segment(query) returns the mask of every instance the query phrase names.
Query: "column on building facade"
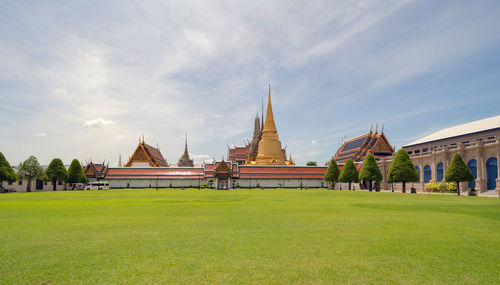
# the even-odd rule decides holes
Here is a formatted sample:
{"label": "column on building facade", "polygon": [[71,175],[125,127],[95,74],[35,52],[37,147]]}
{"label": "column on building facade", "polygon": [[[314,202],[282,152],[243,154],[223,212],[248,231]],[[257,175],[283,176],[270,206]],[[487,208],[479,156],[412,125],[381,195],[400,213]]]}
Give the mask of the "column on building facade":
{"label": "column on building facade", "polygon": [[425,189],[424,176],[424,167],[423,158],[420,154],[418,159],[419,163],[420,177],[419,176],[420,184],[420,189],[423,193]]}
{"label": "column on building facade", "polygon": [[[468,161],[465,156],[465,146],[462,142],[458,144],[458,152],[464,161],[467,166]],[[461,191],[469,190],[468,189],[468,182],[460,182],[460,187]]]}
{"label": "column on building facade", "polygon": [[477,171],[478,173],[476,181],[476,188],[481,192],[486,191],[486,176],[485,178],[486,170],[486,166],[484,156],[484,144],[481,140],[476,143],[477,163]]}
{"label": "column on building facade", "polygon": [[443,181],[446,172],[449,166],[450,161],[449,158],[449,150],[447,146],[443,147]]}
{"label": "column on building facade", "polygon": [[436,154],[437,156],[435,149],[433,149],[431,153],[432,157],[431,174],[431,178],[433,181],[437,181],[437,171]]}
{"label": "column on building facade", "polygon": [[496,186],[496,190],[498,194],[498,197],[500,197],[500,138],[497,138],[496,141],[496,149],[497,167],[497,173]]}

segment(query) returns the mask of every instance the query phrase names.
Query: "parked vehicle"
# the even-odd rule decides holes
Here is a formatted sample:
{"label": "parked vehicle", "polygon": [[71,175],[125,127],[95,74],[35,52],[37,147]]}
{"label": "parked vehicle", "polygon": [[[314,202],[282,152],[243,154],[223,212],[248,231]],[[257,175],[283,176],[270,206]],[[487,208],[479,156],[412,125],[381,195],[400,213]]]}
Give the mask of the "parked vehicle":
{"label": "parked vehicle", "polygon": [[7,193],[10,191],[2,186],[0,186],[0,193]]}
{"label": "parked vehicle", "polygon": [[109,190],[109,182],[105,181],[98,181],[94,182],[90,182],[85,185],[84,189],[87,190]]}

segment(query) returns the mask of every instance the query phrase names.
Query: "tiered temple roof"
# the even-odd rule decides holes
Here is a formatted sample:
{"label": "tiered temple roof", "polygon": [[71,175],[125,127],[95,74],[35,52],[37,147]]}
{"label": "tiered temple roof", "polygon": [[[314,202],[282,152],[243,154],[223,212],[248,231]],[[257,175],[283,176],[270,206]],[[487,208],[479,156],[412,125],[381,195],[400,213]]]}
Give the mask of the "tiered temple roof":
{"label": "tiered temple roof", "polygon": [[125,165],[125,167],[131,167],[138,166],[145,167],[143,166],[156,167],[167,167],[168,164],[159,149],[149,145],[145,143],[144,138],[140,142],[139,140],[139,144],[134,152]]}
{"label": "tiered temple roof", "polygon": [[105,176],[107,172],[108,168],[108,166],[103,163],[101,164],[96,164],[92,162],[89,162],[85,167],[84,172],[87,177],[95,177],[98,179],[103,179]]}
{"label": "tiered temple roof", "polygon": [[368,153],[372,153],[375,157],[377,161],[380,157],[389,156],[394,154],[394,148],[390,144],[383,131],[383,129],[379,135],[376,130],[374,134],[371,129],[368,133],[344,142],[342,146],[338,149],[336,154],[335,154],[334,158],[337,163],[344,163],[346,160],[351,159],[355,162],[362,162]]}

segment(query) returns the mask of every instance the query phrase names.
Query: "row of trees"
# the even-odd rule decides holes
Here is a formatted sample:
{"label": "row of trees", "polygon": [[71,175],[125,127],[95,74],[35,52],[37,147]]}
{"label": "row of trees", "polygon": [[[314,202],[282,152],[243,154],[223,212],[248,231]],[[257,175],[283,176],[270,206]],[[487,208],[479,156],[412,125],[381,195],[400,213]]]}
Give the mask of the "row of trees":
{"label": "row of trees", "polygon": [[[351,183],[357,183],[361,180],[369,182],[369,190],[372,191],[373,182],[379,183],[383,179],[382,174],[374,157],[371,153],[365,157],[360,174],[352,159],[348,159],[345,163],[341,172],[333,157],[323,179],[328,182],[333,189],[336,182],[343,182],[349,184],[349,191],[351,188]],[[402,182],[402,192],[406,193],[406,182],[419,182],[419,174],[408,154],[404,149],[400,149],[397,153],[389,169],[387,177],[388,182]],[[457,194],[460,195],[459,182],[472,181],[474,178],[472,173],[458,153],[454,157],[445,175],[446,182],[455,182],[457,186]]]}
{"label": "row of trees", "polygon": [[55,191],[57,182],[61,182],[73,184],[76,183],[86,183],[87,180],[80,163],[77,159],[73,159],[67,171],[61,159],[57,158],[53,159],[45,171],[43,169],[35,156],[31,156],[21,164],[16,175],[10,164],[9,164],[4,155],[0,151],[0,185],[2,181],[13,182],[19,179],[28,181],[26,191],[31,193],[31,184],[33,180],[40,179],[46,181],[52,181],[54,191]]}

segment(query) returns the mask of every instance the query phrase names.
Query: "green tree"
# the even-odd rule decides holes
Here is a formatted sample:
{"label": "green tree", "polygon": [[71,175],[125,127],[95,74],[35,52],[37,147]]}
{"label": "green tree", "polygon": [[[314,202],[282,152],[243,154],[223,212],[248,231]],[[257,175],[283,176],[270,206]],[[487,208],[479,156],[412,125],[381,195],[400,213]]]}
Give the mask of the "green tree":
{"label": "green tree", "polygon": [[0,185],[1,185],[3,181],[12,182],[16,181],[17,178],[15,173],[11,166],[6,159],[3,154],[3,153],[0,152]]}
{"label": "green tree", "polygon": [[24,179],[28,180],[26,192],[31,192],[31,183],[33,179],[42,179],[44,178],[44,174],[43,170],[35,156],[30,156],[28,159],[23,162],[19,168],[18,173],[19,179]]}
{"label": "green tree", "polygon": [[358,183],[359,181],[359,174],[357,169],[352,159],[348,159],[345,163],[340,173],[339,178],[338,178],[340,182],[344,182],[349,184],[349,190],[351,190],[351,183],[353,182]]}
{"label": "green tree", "polygon": [[448,182],[456,182],[457,188],[457,194],[460,195],[459,182],[468,181],[473,181],[474,177],[470,169],[466,165],[459,153],[458,153],[453,157],[452,161],[445,174],[445,180]]}
{"label": "green tree", "polygon": [[46,177],[47,176],[48,180],[52,181],[53,187],[53,191],[56,191],[56,185],[57,181],[65,182],[68,178],[68,174],[66,169],[61,159],[57,158],[54,158],[49,165],[45,172]]}
{"label": "green tree", "polygon": [[317,166],[317,162],[315,161],[310,161],[306,163],[306,166]]}
{"label": "green tree", "polygon": [[67,182],[72,184],[77,183],[86,183],[87,181],[86,177],[83,171],[82,167],[80,163],[77,159],[73,159],[73,160],[70,165],[68,171],[68,178]]}
{"label": "green tree", "polygon": [[382,180],[382,174],[377,163],[373,154],[370,153],[365,157],[359,179],[364,180],[369,182],[369,191],[372,191],[372,182],[375,181],[377,182]]}
{"label": "green tree", "polygon": [[402,182],[402,192],[406,194],[406,190],[405,186],[406,182],[419,182],[419,174],[405,149],[400,149],[396,154],[394,159],[389,169],[388,174],[388,182]]}
{"label": "green tree", "polygon": [[329,166],[324,176],[324,179],[329,185],[332,189],[335,187],[335,183],[339,181],[339,177],[340,171],[338,166],[333,157],[330,162]]}

